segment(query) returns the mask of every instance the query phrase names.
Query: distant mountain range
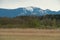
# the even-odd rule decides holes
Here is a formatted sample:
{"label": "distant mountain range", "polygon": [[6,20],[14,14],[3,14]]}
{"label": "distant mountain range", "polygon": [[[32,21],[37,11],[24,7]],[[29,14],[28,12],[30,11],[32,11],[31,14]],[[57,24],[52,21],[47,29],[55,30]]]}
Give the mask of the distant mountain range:
{"label": "distant mountain range", "polygon": [[42,16],[47,14],[50,15],[50,14],[53,15],[60,14],[60,10],[58,11],[53,11],[48,9],[44,10],[40,8],[36,7],[26,7],[24,8],[23,6],[22,8],[12,9],[6,9],[0,8],[0,17],[10,17],[23,16]]}

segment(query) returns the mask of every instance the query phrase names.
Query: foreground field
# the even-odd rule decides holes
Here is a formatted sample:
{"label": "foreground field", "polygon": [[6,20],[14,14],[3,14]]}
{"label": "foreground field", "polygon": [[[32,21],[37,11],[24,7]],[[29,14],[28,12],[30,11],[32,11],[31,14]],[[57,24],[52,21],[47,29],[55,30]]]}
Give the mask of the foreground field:
{"label": "foreground field", "polygon": [[46,29],[48,30],[44,29],[0,29],[0,40],[60,40],[60,30],[50,30]]}

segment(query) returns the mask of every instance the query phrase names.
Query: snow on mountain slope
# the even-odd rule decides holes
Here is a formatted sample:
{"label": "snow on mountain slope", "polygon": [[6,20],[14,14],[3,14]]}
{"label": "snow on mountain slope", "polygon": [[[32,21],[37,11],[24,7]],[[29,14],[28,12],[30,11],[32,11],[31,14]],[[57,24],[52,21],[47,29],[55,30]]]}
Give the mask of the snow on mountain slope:
{"label": "snow on mountain slope", "polygon": [[40,8],[36,7],[26,7],[22,8],[12,9],[4,9],[0,8],[0,17],[10,17],[23,16],[34,16],[32,15],[36,16],[40,16],[43,15],[41,16],[48,14],[54,14],[52,15],[56,14],[60,14],[60,11],[53,11],[48,9],[44,10]]}

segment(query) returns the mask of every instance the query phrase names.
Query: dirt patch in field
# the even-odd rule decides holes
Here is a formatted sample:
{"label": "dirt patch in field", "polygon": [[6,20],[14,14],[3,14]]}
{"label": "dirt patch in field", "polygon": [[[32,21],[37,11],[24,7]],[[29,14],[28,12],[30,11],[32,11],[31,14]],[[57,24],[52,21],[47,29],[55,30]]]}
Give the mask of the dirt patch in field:
{"label": "dirt patch in field", "polygon": [[60,36],[60,30],[56,30],[55,28],[55,30],[51,29],[52,30],[46,29],[0,29],[0,35],[32,35],[45,36]]}

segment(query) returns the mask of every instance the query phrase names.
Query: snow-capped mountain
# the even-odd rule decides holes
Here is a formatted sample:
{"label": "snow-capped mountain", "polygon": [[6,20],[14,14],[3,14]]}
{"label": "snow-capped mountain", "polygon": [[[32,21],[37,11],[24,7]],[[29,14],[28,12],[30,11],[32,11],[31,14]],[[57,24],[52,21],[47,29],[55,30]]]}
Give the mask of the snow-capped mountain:
{"label": "snow-capped mountain", "polygon": [[47,14],[51,14],[55,15],[56,14],[60,14],[60,11],[53,11],[48,9],[44,10],[40,8],[36,7],[26,7],[22,8],[12,9],[4,9],[0,8],[0,17],[10,17],[23,16],[34,16],[32,15],[37,16],[42,16]]}

